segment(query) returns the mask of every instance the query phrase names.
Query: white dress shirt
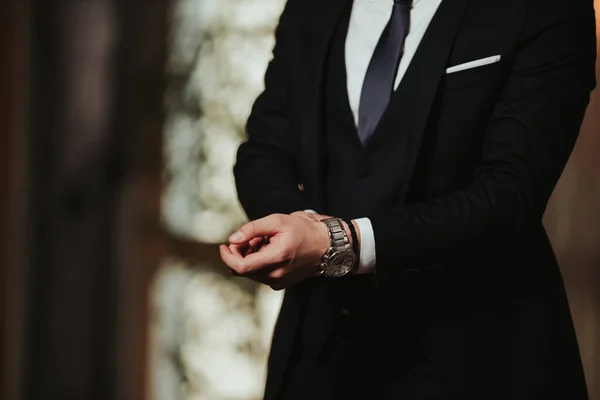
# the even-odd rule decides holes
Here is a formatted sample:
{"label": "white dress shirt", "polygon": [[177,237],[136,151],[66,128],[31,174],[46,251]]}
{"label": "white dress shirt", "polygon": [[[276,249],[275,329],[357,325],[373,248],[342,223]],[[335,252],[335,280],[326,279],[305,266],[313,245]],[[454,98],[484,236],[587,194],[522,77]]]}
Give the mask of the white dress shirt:
{"label": "white dress shirt", "polygon": [[[349,28],[346,39],[345,50],[348,95],[351,110],[356,124],[358,120],[358,113],[361,93],[363,84],[368,67],[378,41],[391,16],[393,0],[354,0],[351,13]],[[410,26],[408,35],[405,40],[404,54],[399,65],[394,90],[398,87],[408,68],[427,29],[442,0],[413,0],[410,18]],[[360,218],[355,220],[361,235],[361,247],[358,274],[373,273],[376,263],[375,241],[371,221],[367,218]]]}

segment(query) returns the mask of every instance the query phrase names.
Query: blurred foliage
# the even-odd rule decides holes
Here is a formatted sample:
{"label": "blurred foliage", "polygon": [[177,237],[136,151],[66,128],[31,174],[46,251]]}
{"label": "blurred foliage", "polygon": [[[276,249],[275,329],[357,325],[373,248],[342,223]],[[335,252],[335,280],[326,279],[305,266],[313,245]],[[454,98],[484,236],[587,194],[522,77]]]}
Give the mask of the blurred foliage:
{"label": "blurred foliage", "polygon": [[165,129],[166,134],[167,186],[164,201],[164,220],[172,231],[206,242],[215,243],[221,242],[244,221],[245,217],[237,201],[232,173],[236,149],[244,137],[244,126],[254,100],[263,88],[263,75],[274,43],[273,32],[283,5],[283,0],[178,0],[173,13],[172,46],[168,69],[171,81],[167,97],[168,117]]}
{"label": "blurred foliage", "polygon": [[[169,85],[166,96],[167,118],[165,126],[165,192],[163,198],[163,221],[172,234],[208,243],[226,242],[228,235],[245,221],[245,216],[237,200],[232,172],[237,147],[244,137],[244,126],[254,100],[263,88],[263,77],[274,44],[273,33],[285,0],[176,0],[173,7],[168,68]],[[152,360],[151,393],[154,400],[250,400],[262,398],[267,354],[274,322],[281,300],[281,294],[245,281],[233,279],[215,270],[216,266],[207,264],[191,265],[175,260],[168,260],[161,268],[154,284],[152,296]]]}
{"label": "blurred foliage", "polygon": [[266,359],[274,321],[280,305],[280,295],[265,286],[257,287],[256,294],[241,289],[236,281],[202,268],[192,269],[187,265],[172,260],[165,263],[155,282],[151,307],[154,313],[151,321],[153,342],[152,355],[152,395],[155,400],[208,400],[259,399],[262,395],[265,376]]}

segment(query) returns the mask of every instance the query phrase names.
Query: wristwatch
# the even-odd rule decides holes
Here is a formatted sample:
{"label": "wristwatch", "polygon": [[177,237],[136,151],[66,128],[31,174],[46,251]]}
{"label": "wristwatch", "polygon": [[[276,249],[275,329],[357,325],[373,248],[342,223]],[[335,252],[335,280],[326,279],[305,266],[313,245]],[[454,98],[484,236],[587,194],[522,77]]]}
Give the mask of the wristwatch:
{"label": "wristwatch", "polygon": [[330,242],[330,247],[327,252],[323,255],[321,264],[320,274],[327,277],[341,277],[347,275],[352,271],[357,259],[357,257],[351,245],[341,220],[337,218],[329,218],[321,221],[328,227]]}

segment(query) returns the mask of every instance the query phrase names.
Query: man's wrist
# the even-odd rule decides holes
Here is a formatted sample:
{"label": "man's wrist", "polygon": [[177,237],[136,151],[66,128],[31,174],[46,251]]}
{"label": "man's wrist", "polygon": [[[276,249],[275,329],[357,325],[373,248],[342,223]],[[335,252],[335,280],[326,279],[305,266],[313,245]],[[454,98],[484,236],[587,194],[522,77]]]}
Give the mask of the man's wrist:
{"label": "man's wrist", "polygon": [[[344,228],[348,237],[350,241],[350,244],[353,245],[354,243],[354,239],[350,228],[348,224],[348,222],[342,220]],[[351,220],[350,222],[353,226],[356,232],[356,236],[358,241],[359,249],[360,247],[360,231],[359,227],[355,221]]]}
{"label": "man's wrist", "polygon": [[317,270],[316,272],[316,276],[320,276],[323,275],[324,271],[322,267],[322,263],[325,256],[330,250],[331,246],[331,239],[329,230],[326,224],[320,221],[317,222],[319,227],[318,229],[320,240],[319,239],[320,246],[318,252],[318,259],[316,263]]}
{"label": "man's wrist", "polygon": [[348,221],[350,222],[343,221],[344,226],[351,246],[354,253],[356,257],[356,262],[352,269],[352,273],[356,273],[358,269],[360,262],[360,240],[358,236],[358,233],[360,230],[353,220]]}
{"label": "man's wrist", "polygon": [[[361,234],[359,225],[353,220],[349,221],[351,222],[353,226],[356,233],[357,243],[358,252],[360,253],[361,243]],[[358,254],[357,255],[358,257]]]}
{"label": "man's wrist", "polygon": [[321,240],[320,239],[321,247],[320,251],[321,259],[328,252],[331,246],[331,239],[329,230],[326,224],[322,222],[318,222],[319,226],[320,226]]}

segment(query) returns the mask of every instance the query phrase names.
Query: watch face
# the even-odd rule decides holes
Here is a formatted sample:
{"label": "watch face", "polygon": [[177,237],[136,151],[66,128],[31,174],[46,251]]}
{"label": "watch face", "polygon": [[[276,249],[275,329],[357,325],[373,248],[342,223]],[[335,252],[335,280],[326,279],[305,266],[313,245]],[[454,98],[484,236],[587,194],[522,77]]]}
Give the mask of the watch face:
{"label": "watch face", "polygon": [[332,277],[339,277],[347,275],[351,271],[356,259],[355,254],[351,251],[345,251],[334,254],[329,261],[327,266],[326,275]]}

